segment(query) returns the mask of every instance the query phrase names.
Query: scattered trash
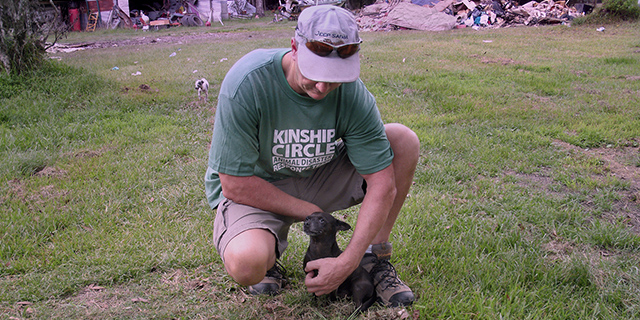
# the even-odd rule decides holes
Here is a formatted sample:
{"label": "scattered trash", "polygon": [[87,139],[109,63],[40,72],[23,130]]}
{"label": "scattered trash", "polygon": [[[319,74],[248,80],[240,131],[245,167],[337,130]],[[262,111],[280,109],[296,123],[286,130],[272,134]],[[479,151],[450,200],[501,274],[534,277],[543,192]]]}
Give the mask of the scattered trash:
{"label": "scattered trash", "polygon": [[256,13],[256,7],[254,6],[246,0],[227,0],[227,10],[229,15],[235,17],[243,19],[251,19]]}
{"label": "scattered trash", "polygon": [[176,52],[174,52],[170,54],[169,57],[173,57],[176,56]]}
{"label": "scattered trash", "polygon": [[130,10],[128,16],[118,5],[114,5],[111,13],[109,17],[108,25],[113,29],[118,28],[126,28],[141,29],[145,31],[151,29],[156,30],[179,26],[184,26],[191,27],[196,26],[200,27],[206,25],[202,19],[211,15],[215,12],[220,16],[223,8],[219,1],[209,2],[211,1],[193,1],[171,0],[165,0],[163,1],[150,1],[144,5],[145,9],[134,9]]}
{"label": "scattered trash", "polygon": [[220,61],[221,62],[229,60],[226,58],[222,58]]}
{"label": "scattered trash", "polygon": [[133,76],[137,76],[143,74],[139,71],[135,73],[130,74]]}
{"label": "scattered trash", "polygon": [[116,66],[111,69],[112,70],[116,71],[120,69]]}
{"label": "scattered trash", "polygon": [[192,72],[193,73],[197,73],[199,71],[197,69]]}
{"label": "scattered trash", "polygon": [[605,30],[605,28],[603,27],[599,27],[601,28],[597,28],[596,31],[600,32],[604,32]]}
{"label": "scattered trash", "polygon": [[[276,12],[280,14],[283,17],[281,19],[275,18],[273,22],[280,21],[284,19],[291,20],[296,20],[301,11],[309,7],[319,5],[332,5],[339,6],[343,5],[348,1],[342,0],[279,0],[279,6]],[[233,0],[234,2],[245,1],[247,0]]]}

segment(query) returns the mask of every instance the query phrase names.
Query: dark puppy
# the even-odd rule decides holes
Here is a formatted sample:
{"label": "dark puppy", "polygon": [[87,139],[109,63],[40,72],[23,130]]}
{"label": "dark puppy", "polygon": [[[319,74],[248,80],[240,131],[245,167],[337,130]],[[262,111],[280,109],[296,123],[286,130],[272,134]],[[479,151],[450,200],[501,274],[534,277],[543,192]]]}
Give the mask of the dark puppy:
{"label": "dark puppy", "polygon": [[[342,221],[335,219],[331,214],[322,212],[316,212],[306,218],[304,224],[304,232],[310,236],[310,243],[303,262],[304,269],[309,261],[330,257],[338,257],[342,252],[336,241],[336,235],[337,231],[351,229],[350,225]],[[355,304],[358,311],[363,312],[371,306],[376,300],[375,290],[372,279],[368,272],[360,265],[339,287],[337,290],[330,295],[331,299],[338,297],[342,298],[347,296],[351,296]]]}

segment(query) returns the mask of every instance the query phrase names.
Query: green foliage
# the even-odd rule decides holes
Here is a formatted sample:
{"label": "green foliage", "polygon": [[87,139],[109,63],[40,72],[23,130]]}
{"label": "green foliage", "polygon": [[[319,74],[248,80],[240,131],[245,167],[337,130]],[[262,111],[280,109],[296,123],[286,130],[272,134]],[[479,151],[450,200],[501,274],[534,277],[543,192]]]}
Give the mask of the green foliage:
{"label": "green foliage", "polygon": [[47,46],[45,42],[52,34],[55,38],[53,44],[64,34],[65,30],[59,17],[59,13],[53,5],[54,11],[46,12],[37,0],[21,0],[11,1],[3,0],[0,9],[0,70],[8,74],[18,74],[31,69],[39,67],[46,58],[46,50]]}
{"label": "green foliage", "polygon": [[574,23],[575,25],[586,24],[610,24],[622,21],[636,21],[640,20],[640,6],[636,0],[604,0],[601,7],[596,8],[592,13],[583,17],[575,18]]}
{"label": "green foliage", "polygon": [[603,14],[611,15],[618,18],[622,20],[636,20],[640,19],[640,6],[636,0],[603,0],[602,10]]}
{"label": "green foliage", "polygon": [[0,151],[5,161],[0,162],[0,178],[9,177],[29,176],[41,170],[57,158],[62,150],[68,150],[79,143],[83,143],[97,133],[91,128],[108,114],[114,114],[118,108],[109,110],[110,100],[102,104],[90,100],[90,96],[102,89],[113,88],[111,84],[65,65],[46,60],[38,69],[26,71],[20,75],[8,76],[0,76],[0,143]]}

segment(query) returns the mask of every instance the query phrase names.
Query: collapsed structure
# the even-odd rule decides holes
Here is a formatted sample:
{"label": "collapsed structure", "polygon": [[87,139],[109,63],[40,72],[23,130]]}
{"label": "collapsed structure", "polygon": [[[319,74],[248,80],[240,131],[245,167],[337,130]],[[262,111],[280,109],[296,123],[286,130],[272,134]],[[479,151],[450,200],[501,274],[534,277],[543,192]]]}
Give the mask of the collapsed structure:
{"label": "collapsed structure", "polygon": [[[468,27],[477,28],[492,28],[519,25],[531,25],[568,23],[575,18],[591,11],[598,0],[568,0],[564,1],[544,0],[490,0],[380,0],[370,5],[372,0],[262,0],[260,6],[270,7],[275,14],[274,22],[284,19],[295,20],[298,14],[306,7],[318,5],[334,5],[358,8],[365,7],[356,10],[358,24],[361,31],[382,31],[402,29],[437,31]],[[253,18],[258,13],[253,3],[258,4],[258,0],[67,0],[58,2],[64,14],[68,13],[64,20],[70,22],[72,31],[93,31],[98,26],[110,28],[154,28],[176,26],[198,26],[209,25],[230,18]],[[569,1],[590,1],[589,5],[581,2],[568,4]]]}
{"label": "collapsed structure", "polygon": [[468,0],[392,0],[388,2],[381,1],[369,6],[364,7],[359,13],[357,20],[361,31],[384,31],[400,29],[411,29],[429,31],[439,31],[467,27],[480,28],[489,27],[494,28],[518,25],[564,24],[568,23],[576,17],[584,15],[590,8],[586,6],[568,6],[565,1],[544,0],[540,2],[532,1],[520,5],[509,0],[480,0],[476,1]]}

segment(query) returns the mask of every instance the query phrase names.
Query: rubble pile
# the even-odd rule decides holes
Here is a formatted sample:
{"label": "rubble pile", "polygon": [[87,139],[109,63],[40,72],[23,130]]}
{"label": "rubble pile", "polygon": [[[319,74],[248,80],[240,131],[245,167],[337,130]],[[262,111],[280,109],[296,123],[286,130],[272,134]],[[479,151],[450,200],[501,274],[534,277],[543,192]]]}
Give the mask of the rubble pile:
{"label": "rubble pile", "polygon": [[585,14],[572,7],[568,6],[565,1],[544,0],[539,2],[531,1],[521,5],[510,0],[405,0],[392,0],[385,2],[379,2],[365,7],[359,12],[357,19],[360,30],[365,31],[385,31],[401,29],[411,29],[427,31],[438,31],[470,27],[475,29],[484,28],[495,28],[519,25],[566,24],[575,18]]}

